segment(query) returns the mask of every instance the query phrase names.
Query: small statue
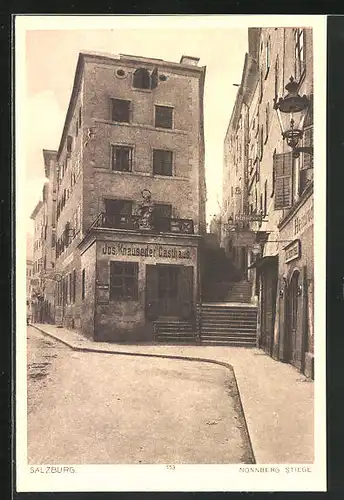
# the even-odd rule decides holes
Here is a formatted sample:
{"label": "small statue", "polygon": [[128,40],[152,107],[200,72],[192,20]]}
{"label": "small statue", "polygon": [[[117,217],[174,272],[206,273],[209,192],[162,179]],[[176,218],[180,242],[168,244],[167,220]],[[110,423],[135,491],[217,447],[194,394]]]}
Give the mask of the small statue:
{"label": "small statue", "polygon": [[151,199],[151,193],[148,189],[144,189],[141,193],[144,201],[140,203],[139,209],[140,213],[139,225],[139,229],[148,230],[153,230],[153,214],[154,204]]}

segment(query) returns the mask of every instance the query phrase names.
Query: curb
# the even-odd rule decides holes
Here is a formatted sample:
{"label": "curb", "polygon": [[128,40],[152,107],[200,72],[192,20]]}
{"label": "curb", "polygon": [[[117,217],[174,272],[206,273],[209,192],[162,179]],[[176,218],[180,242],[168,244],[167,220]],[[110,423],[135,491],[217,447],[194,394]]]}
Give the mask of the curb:
{"label": "curb", "polygon": [[106,351],[90,347],[80,347],[61,339],[53,334],[40,328],[32,324],[30,326],[44,334],[58,341],[76,351],[83,352],[91,352],[105,354],[114,354],[127,356],[148,357],[167,359],[185,360],[189,361],[200,362],[222,366],[230,370],[232,370],[238,395],[238,402],[243,416],[245,427],[245,431],[253,461],[252,463],[256,465],[256,461],[251,439],[243,406],[234,368],[231,364],[221,361],[205,358],[186,356],[161,354],[145,353],[136,353],[128,351]]}

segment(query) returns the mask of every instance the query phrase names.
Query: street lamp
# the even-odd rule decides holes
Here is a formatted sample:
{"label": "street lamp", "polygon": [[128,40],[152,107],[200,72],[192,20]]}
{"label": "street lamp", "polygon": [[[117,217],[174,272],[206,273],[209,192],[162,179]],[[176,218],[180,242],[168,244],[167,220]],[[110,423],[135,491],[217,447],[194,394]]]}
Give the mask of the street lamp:
{"label": "street lamp", "polygon": [[[294,158],[298,158],[301,152],[313,155],[313,147],[298,147],[299,142],[303,136],[303,126],[306,115],[310,105],[310,101],[305,95],[300,96],[298,92],[298,82],[291,76],[289,81],[285,87],[287,94],[274,103],[274,107],[277,112],[277,114],[283,138],[292,149]],[[297,123],[296,121],[296,115],[300,117]]]}

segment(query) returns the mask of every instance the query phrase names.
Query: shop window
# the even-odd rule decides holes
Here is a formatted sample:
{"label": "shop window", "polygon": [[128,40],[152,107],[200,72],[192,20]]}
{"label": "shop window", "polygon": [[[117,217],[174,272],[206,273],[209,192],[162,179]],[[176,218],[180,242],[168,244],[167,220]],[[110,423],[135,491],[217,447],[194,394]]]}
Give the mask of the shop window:
{"label": "shop window", "polygon": [[82,278],[81,282],[82,280],[81,287],[81,297],[83,301],[85,298],[85,269],[83,269],[82,272]]}
{"label": "shop window", "polygon": [[112,146],[112,170],[117,171],[127,172],[131,172],[132,168],[133,148],[128,146]]}
{"label": "shop window", "polygon": [[112,121],[128,123],[130,122],[130,107],[131,101],[119,99],[112,99]]}
{"label": "shop window", "polygon": [[173,125],[173,108],[165,106],[155,106],[155,127],[170,129],[172,129]]}
{"label": "shop window", "polygon": [[118,262],[111,261],[110,264],[110,300],[137,300],[138,294],[138,263]]}
{"label": "shop window", "polygon": [[299,83],[302,78],[305,72],[306,67],[305,56],[305,33],[304,29],[297,28],[294,32],[295,40],[294,38],[295,54],[295,78]]}
{"label": "shop window", "polygon": [[153,174],[172,176],[172,165],[173,155],[172,151],[165,150],[161,150],[153,149]]}

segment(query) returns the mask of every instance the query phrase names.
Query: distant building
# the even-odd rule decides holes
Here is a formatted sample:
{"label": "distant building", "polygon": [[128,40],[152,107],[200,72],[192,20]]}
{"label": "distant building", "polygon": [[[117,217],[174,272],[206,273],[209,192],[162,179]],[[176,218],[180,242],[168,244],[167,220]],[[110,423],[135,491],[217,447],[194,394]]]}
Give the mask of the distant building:
{"label": "distant building", "polygon": [[[313,53],[312,30],[301,28],[258,28],[249,30],[249,52],[245,58],[244,72],[225,142],[225,165],[224,176],[222,245],[237,258],[237,253],[241,254],[240,264],[253,284],[252,293],[259,301],[258,341],[261,347],[275,358],[292,364],[309,376],[313,377],[314,349],[313,301],[314,287],[313,230],[313,156],[304,150],[299,155],[293,155],[292,149],[282,135],[276,105],[287,92],[285,87],[291,77],[297,82],[297,92],[308,99],[309,105],[302,127],[302,141],[297,145],[306,148],[313,147]],[[237,186],[241,191],[237,199],[235,190]]]}
{"label": "distant building", "polygon": [[153,338],[154,322],[161,316],[193,322],[199,291],[199,245],[206,230],[203,113],[204,67],[199,67],[197,58],[183,56],[180,63],[126,55],[115,56],[81,52],[78,60],[71,98],[56,159],[56,178],[49,185],[56,190],[56,257],[54,271],[57,294],[55,298],[55,322],[80,330],[90,337],[100,340],[143,340]]}
{"label": "distant building", "polygon": [[49,181],[44,184],[42,195],[43,201],[39,201],[30,217],[34,222],[33,272],[32,286],[33,304],[32,314],[35,322],[54,322],[55,314],[55,303],[56,283],[55,270],[56,218],[56,151],[43,150],[45,172],[45,176]]}
{"label": "distant building", "polygon": [[27,312],[27,316],[30,321],[32,317],[32,284],[31,282],[33,274],[33,236],[29,233],[27,234],[26,249],[26,290]]}

